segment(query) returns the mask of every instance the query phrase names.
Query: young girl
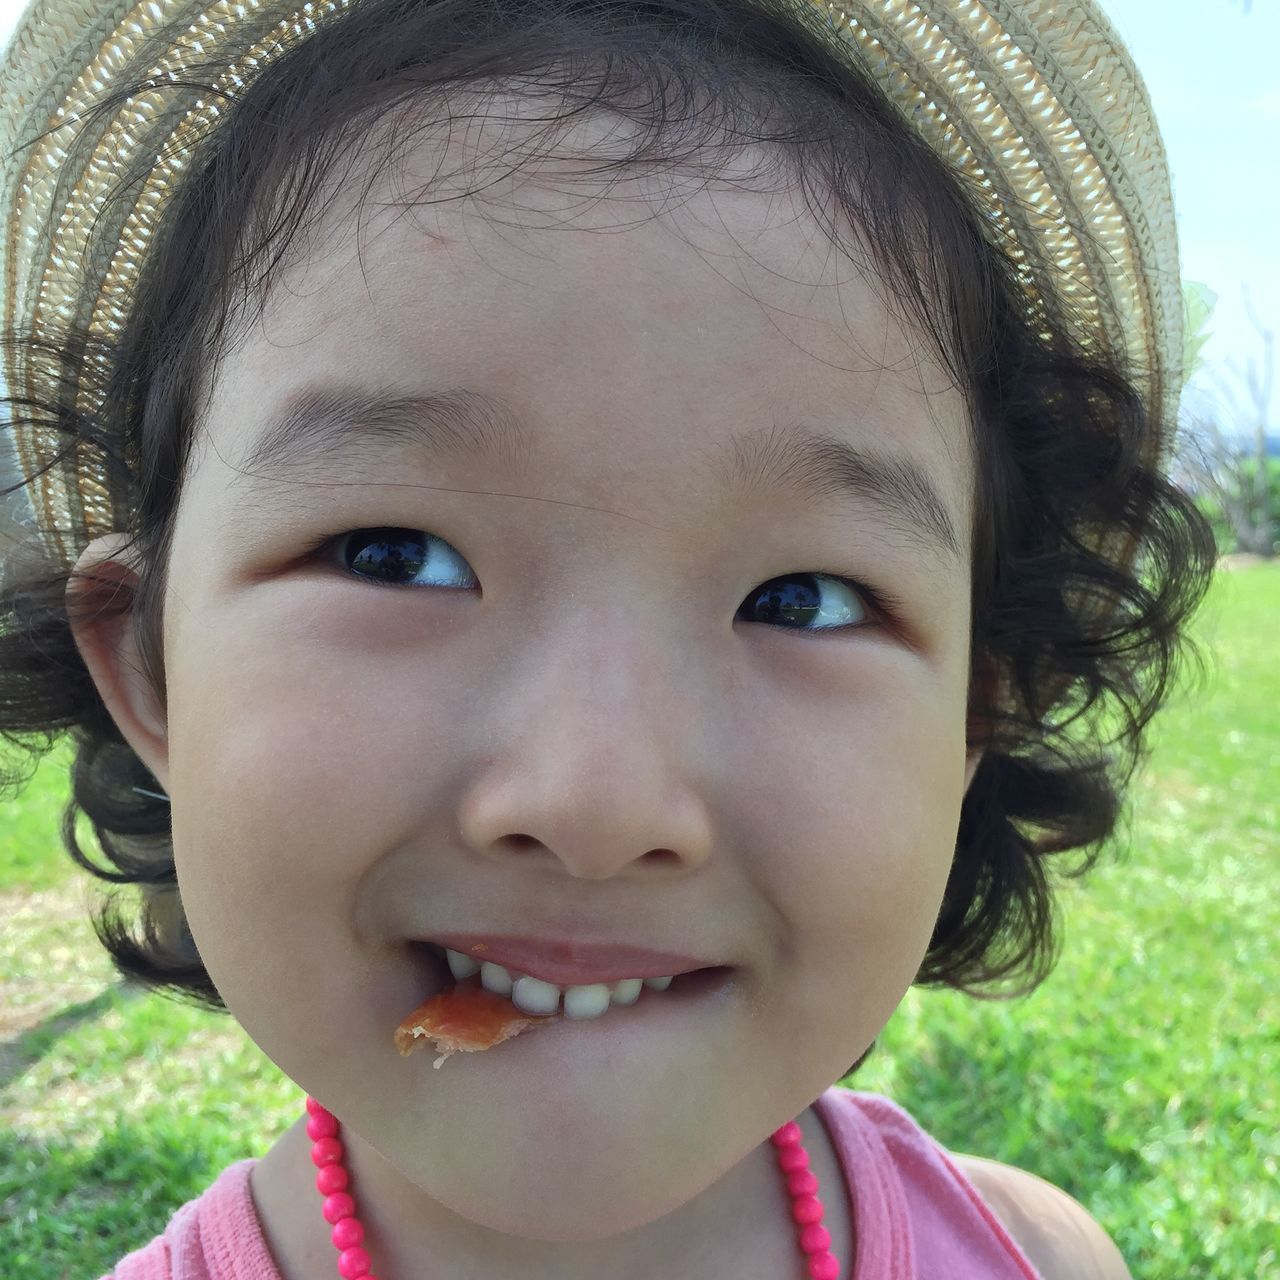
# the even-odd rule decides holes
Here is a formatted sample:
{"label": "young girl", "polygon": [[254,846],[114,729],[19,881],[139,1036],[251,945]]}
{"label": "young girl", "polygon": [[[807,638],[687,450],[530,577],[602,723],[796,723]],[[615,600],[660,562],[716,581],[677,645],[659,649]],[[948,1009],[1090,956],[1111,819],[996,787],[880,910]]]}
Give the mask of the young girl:
{"label": "young girl", "polygon": [[[915,981],[978,991],[1049,970],[1053,854],[1096,849],[1114,828],[1148,720],[1165,697],[1214,558],[1210,529],[1164,474],[1180,384],[1182,320],[1168,174],[1141,80],[1092,0],[813,4],[808,0],[387,0],[321,4],[39,0],[20,23],[3,65],[5,383],[33,531],[5,566],[4,727],[45,750],[55,730],[75,731],[75,794],[119,875],[144,890],[137,930],[97,922],[123,974],[226,1010],[299,1087],[299,1119],[261,1159],[237,1163],[113,1271],[116,1279],[311,1280],[322,1275],[443,1280],[1124,1277],[1118,1250],[1075,1200],[1017,1168],[949,1154],[888,1099],[838,1088]],[[487,989],[500,1020],[545,1017],[487,1049],[398,1052],[395,1029],[431,997]]]}

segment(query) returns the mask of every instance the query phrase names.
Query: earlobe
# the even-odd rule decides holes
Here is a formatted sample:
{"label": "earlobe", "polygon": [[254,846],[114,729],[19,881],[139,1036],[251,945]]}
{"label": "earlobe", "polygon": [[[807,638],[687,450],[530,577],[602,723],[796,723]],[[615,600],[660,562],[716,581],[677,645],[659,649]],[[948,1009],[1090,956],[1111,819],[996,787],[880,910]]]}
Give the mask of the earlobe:
{"label": "earlobe", "polygon": [[126,741],[167,792],[167,725],[163,701],[145,673],[134,606],[138,576],[127,548],[128,536],[117,533],[95,539],[81,554],[67,582],[65,598],[69,622],[77,648],[106,707]]}
{"label": "earlobe", "polygon": [[966,755],[963,795],[967,795],[977,770],[985,753],[985,749],[980,747],[970,750]]}
{"label": "earlobe", "polygon": [[[990,725],[987,719],[972,710],[966,722],[966,753],[963,794],[967,795],[980,764],[985,754]],[[997,689],[998,673],[994,661],[986,661],[981,667],[976,698],[978,708],[990,707]],[[972,695],[970,703],[972,709],[975,699]]]}

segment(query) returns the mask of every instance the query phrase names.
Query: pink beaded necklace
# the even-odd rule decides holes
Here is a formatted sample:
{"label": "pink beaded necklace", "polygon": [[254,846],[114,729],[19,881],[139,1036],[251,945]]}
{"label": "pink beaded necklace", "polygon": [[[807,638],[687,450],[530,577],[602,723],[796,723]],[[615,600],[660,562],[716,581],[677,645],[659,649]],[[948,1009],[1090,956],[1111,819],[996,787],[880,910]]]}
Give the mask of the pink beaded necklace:
{"label": "pink beaded necklace", "polygon": [[[339,1253],[337,1267],[341,1280],[378,1280],[371,1270],[371,1258],[362,1246],[365,1230],[357,1215],[355,1202],[348,1190],[349,1178],[344,1162],[345,1150],[339,1138],[340,1125],[335,1116],[308,1095],[306,1132],[313,1143],[311,1158],[317,1168],[316,1189],[325,1197],[322,1210],[325,1220],[332,1225],[331,1241]],[[770,1135],[777,1152],[778,1166],[784,1177],[792,1200],[791,1215],[798,1228],[798,1243],[807,1260],[807,1274],[811,1280],[838,1280],[841,1267],[830,1250],[831,1236],[822,1223],[824,1208],[817,1195],[818,1181],[810,1168],[799,1125],[792,1120]]]}

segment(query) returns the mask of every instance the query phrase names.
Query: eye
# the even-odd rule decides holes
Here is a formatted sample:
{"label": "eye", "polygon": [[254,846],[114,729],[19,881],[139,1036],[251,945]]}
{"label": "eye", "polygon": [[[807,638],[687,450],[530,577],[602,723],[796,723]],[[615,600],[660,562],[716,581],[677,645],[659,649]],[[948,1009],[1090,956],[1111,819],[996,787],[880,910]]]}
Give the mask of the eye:
{"label": "eye", "polygon": [[353,531],[329,540],[341,563],[355,576],[397,586],[449,586],[457,588],[472,588],[479,583],[461,555],[445,540],[425,532],[398,528],[375,528]]}
{"label": "eye", "polygon": [[852,581],[824,574],[794,573],[772,579],[755,588],[741,605],[737,617],[745,621],[766,623],[804,631],[843,630],[868,623],[872,617],[863,600],[875,603],[874,593]]}
{"label": "eye", "polygon": [[[323,539],[316,548],[319,555],[334,556],[350,575],[390,586],[474,588],[479,582],[461,554],[442,538],[424,531],[389,527],[356,530]],[[735,618],[801,632],[838,631],[869,625],[885,607],[878,592],[852,580],[822,573],[793,573],[770,579],[753,590],[740,607]]]}

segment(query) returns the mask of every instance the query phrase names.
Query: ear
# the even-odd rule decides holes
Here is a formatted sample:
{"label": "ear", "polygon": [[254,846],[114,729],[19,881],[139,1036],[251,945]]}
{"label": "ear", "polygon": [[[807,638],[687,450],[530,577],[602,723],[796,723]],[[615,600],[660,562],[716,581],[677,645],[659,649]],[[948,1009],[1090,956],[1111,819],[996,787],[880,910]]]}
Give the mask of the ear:
{"label": "ear", "polygon": [[[988,726],[988,720],[971,711],[966,723],[966,751],[963,794],[967,795],[979,765],[984,755]],[[971,692],[969,705],[989,705],[997,687],[998,672],[994,659],[982,663],[976,682],[976,690]]]}
{"label": "ear", "polygon": [[95,539],[83,550],[67,582],[65,600],[74,641],[104,704],[127,742],[167,793],[167,717],[162,697],[144,674],[134,603],[139,578],[126,534],[116,533]]}
{"label": "ear", "polygon": [[983,747],[971,747],[966,753],[963,790],[963,794],[967,795],[985,751]]}

